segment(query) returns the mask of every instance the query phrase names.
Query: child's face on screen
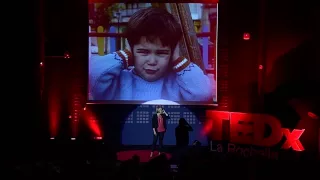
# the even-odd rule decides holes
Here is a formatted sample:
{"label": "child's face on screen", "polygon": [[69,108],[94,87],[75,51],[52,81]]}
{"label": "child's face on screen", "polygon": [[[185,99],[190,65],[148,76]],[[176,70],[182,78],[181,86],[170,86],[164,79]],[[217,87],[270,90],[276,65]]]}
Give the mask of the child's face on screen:
{"label": "child's face on screen", "polygon": [[166,72],[167,74],[167,69],[169,64],[171,55],[171,51],[170,47],[166,46],[162,46],[160,39],[157,39],[153,42],[148,42],[145,37],[142,37],[139,43],[134,45],[133,49],[134,55],[134,60],[135,72],[145,80],[148,81],[155,81],[159,79],[165,75]]}

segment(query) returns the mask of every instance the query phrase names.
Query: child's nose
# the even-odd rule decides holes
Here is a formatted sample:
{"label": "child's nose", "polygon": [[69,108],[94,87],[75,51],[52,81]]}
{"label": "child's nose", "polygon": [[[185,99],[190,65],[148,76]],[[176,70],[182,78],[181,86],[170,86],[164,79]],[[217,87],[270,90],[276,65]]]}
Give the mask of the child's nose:
{"label": "child's nose", "polygon": [[156,65],[157,63],[156,56],[154,55],[150,55],[148,62],[149,65]]}

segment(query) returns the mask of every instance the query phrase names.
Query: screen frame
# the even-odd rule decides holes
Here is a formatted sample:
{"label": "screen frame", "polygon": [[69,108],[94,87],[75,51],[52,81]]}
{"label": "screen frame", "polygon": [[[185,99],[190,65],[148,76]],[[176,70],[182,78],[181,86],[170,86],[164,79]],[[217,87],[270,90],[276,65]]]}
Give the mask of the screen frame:
{"label": "screen frame", "polygon": [[[117,3],[192,3],[211,4],[216,3],[217,5],[217,10],[216,15],[217,13],[216,28],[216,44],[215,49],[216,53],[215,70],[215,98],[211,103],[206,103],[203,101],[172,101],[179,105],[194,106],[200,106],[217,107],[219,102],[218,99],[219,95],[218,90],[218,65],[219,57],[218,59],[219,41],[219,0],[214,0],[210,1],[204,0],[168,0],[161,2],[158,1],[160,0],[117,0],[119,1],[113,0],[88,0],[86,5],[88,10],[89,3],[106,3],[110,4]],[[89,59],[89,55],[88,53],[87,60],[87,78],[86,86],[87,84],[86,99],[86,103],[84,104],[100,104],[111,105],[113,104],[118,105],[122,104],[131,105],[155,105],[153,104],[145,104],[146,101],[123,100],[90,100],[89,97],[89,63],[90,63]],[[88,33],[87,40],[87,49],[89,49],[89,35]],[[89,18],[87,18],[87,27],[89,27]],[[159,104],[162,105],[173,105],[171,104]],[[89,12],[87,12],[87,17],[89,14]]]}

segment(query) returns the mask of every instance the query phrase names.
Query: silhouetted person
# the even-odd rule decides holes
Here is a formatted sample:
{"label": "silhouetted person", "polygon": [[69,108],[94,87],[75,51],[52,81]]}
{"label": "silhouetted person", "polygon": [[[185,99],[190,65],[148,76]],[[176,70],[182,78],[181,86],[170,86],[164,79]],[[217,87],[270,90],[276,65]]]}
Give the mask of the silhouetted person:
{"label": "silhouetted person", "polygon": [[158,156],[150,160],[144,167],[144,173],[141,178],[141,180],[151,180],[149,179],[155,180],[159,180],[170,179],[170,167],[169,162],[166,156],[167,155],[163,153]]}
{"label": "silhouetted person", "polygon": [[184,118],[180,118],[179,123],[179,124],[175,129],[176,143],[177,147],[183,147],[188,146],[189,142],[189,131],[193,131],[193,129],[187,122]]}
{"label": "silhouetted person", "polygon": [[184,157],[187,154],[189,142],[189,131],[193,131],[193,129],[187,122],[184,118],[180,118],[179,123],[179,125],[175,128],[176,146],[177,146],[175,158],[174,159],[178,161]]}

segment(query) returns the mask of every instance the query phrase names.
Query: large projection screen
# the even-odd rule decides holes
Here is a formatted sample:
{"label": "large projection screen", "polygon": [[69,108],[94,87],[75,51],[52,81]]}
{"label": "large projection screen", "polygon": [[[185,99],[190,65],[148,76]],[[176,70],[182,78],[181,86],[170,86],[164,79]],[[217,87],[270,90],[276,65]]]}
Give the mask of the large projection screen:
{"label": "large projection screen", "polygon": [[119,104],[154,104],[171,105],[175,104],[184,105],[217,105],[217,62],[218,22],[218,3],[109,3],[91,0],[89,4],[89,40],[88,49],[89,53],[88,62],[88,103]]}

